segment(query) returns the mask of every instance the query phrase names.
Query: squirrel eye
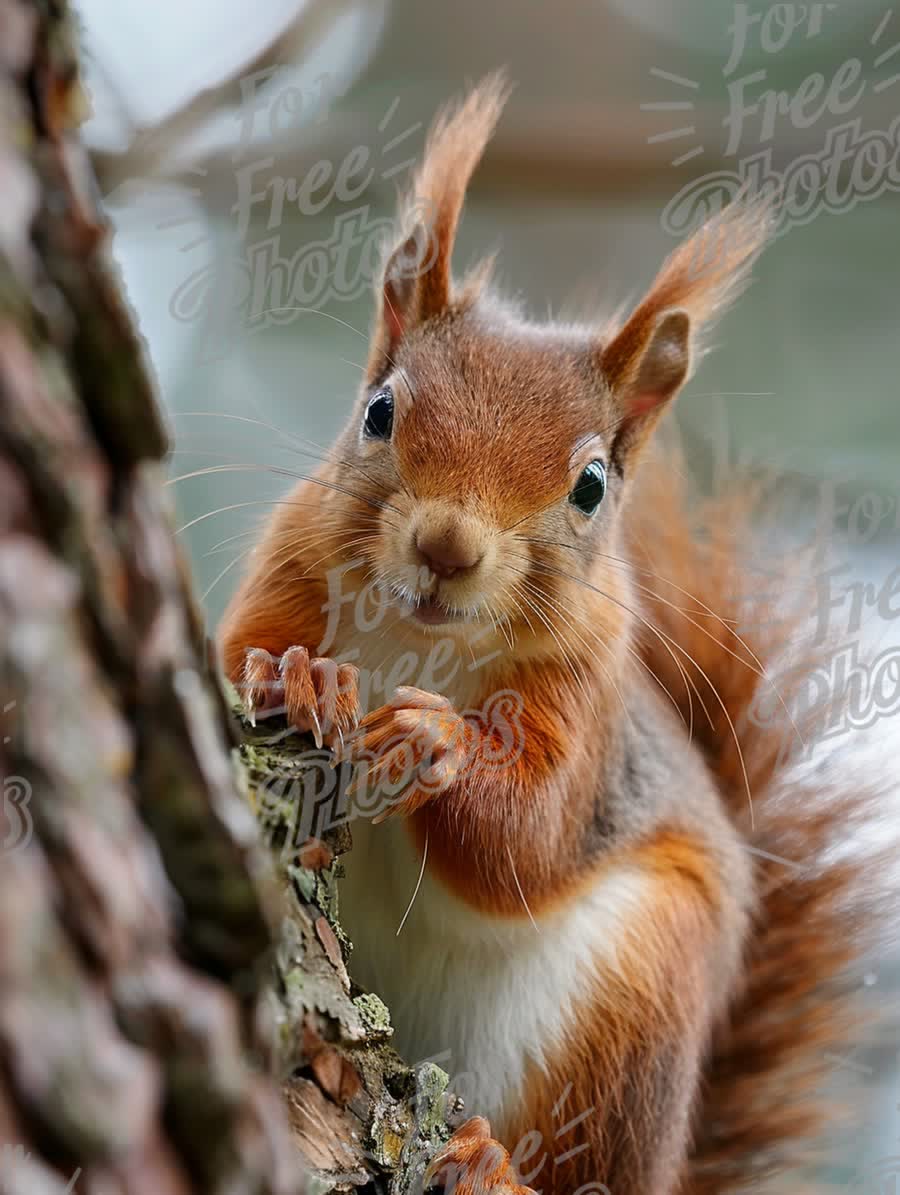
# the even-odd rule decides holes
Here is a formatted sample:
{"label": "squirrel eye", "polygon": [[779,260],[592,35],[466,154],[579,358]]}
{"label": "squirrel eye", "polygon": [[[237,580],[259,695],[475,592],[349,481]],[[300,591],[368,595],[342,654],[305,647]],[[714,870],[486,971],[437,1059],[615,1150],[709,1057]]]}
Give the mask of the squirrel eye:
{"label": "squirrel eye", "polygon": [[593,515],[606,494],[607,478],[605,466],[601,461],[596,460],[589,463],[582,472],[569,496],[569,501],[584,514],[588,516]]}
{"label": "squirrel eye", "polygon": [[366,409],[364,423],[364,432],[368,437],[388,440],[392,433],[394,405],[392,392],[389,387],[384,387],[375,393],[368,402]]}

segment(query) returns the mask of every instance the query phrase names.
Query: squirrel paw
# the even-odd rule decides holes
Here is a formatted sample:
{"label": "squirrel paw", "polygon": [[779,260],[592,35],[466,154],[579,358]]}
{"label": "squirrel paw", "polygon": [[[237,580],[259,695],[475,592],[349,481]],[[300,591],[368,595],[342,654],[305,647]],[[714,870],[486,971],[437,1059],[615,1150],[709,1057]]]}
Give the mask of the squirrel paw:
{"label": "squirrel paw", "polygon": [[440,1188],[455,1195],[535,1195],[531,1188],[519,1184],[507,1150],[491,1136],[490,1124],[485,1118],[477,1116],[469,1119],[455,1132],[449,1141],[437,1154],[425,1173],[425,1188]]}
{"label": "squirrel paw", "polygon": [[464,768],[469,748],[470,728],[445,697],[402,685],[391,701],[363,718],[356,734],[345,746],[341,758],[366,762],[366,771],[357,777],[347,791],[351,795],[363,787],[374,786],[392,795],[391,804],[373,819],[374,825],[395,814],[409,815],[448,787]]}
{"label": "squirrel paw", "polygon": [[318,747],[338,747],[357,726],[359,717],[358,696],[359,682],[358,669],[352,664],[339,664],[327,658],[310,658],[307,648],[292,646],[279,658],[262,649],[250,649],[246,654],[242,681],[239,687],[250,720],[284,712],[290,724],[303,733],[311,733]]}

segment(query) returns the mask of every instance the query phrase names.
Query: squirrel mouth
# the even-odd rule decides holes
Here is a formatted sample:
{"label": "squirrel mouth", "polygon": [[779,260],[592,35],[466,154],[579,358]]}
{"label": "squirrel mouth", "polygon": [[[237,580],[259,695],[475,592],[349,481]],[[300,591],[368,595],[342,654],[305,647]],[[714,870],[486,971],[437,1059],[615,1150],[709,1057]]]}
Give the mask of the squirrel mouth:
{"label": "squirrel mouth", "polygon": [[417,603],[411,604],[410,609],[412,617],[423,625],[432,626],[459,621],[462,616],[444,606],[433,598],[423,598]]}
{"label": "squirrel mouth", "polygon": [[464,617],[462,612],[454,611],[432,597],[422,595],[412,598],[405,596],[396,595],[403,611],[411,620],[426,626],[436,626],[463,621]]}

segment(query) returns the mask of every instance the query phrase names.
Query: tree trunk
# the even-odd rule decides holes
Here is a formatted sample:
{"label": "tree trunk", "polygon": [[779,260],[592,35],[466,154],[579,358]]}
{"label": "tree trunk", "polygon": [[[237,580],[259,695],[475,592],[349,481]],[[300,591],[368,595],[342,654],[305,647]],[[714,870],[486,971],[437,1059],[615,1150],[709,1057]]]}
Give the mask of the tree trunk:
{"label": "tree trunk", "polygon": [[[68,9],[56,0],[0,0],[0,711],[0,1193],[289,1194],[318,1176],[327,1188],[373,1185],[397,1193],[410,1190],[447,1127],[446,1075],[430,1066],[411,1073],[390,1049],[387,1010],[351,986],[336,910],[334,856],[347,847],[347,829],[329,831],[325,843],[297,841],[297,782],[310,772],[299,746],[234,748],[234,724],[211,669],[163,490],[166,437],[131,323],[105,256],[105,229],[94,203],[89,165],[73,134],[83,109]],[[278,859],[261,847],[251,804],[261,811]]]}

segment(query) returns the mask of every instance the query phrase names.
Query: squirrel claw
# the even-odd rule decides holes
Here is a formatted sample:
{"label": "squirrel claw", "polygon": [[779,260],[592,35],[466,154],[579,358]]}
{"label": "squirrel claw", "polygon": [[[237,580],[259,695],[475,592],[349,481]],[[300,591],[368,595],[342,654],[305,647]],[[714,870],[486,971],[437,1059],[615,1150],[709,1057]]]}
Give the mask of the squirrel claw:
{"label": "squirrel claw", "polygon": [[315,709],[311,708],[308,711],[308,718],[311,723],[311,728],[314,740],[318,749],[321,750],[323,745],[323,736],[322,727],[317,713]]}
{"label": "squirrel claw", "polygon": [[306,647],[292,646],[279,658],[262,649],[251,649],[246,653],[241,690],[248,719],[254,726],[258,717],[284,712],[289,723],[299,732],[311,734],[319,750],[324,746],[335,749],[358,724],[358,670],[351,664],[339,664],[326,658],[310,658]]}
{"label": "squirrel claw", "polygon": [[256,726],[258,715],[264,715],[275,710],[282,702],[282,691],[276,662],[268,652],[262,649],[250,649],[245,656],[242,680],[238,688],[243,700],[246,715],[252,726]]}

